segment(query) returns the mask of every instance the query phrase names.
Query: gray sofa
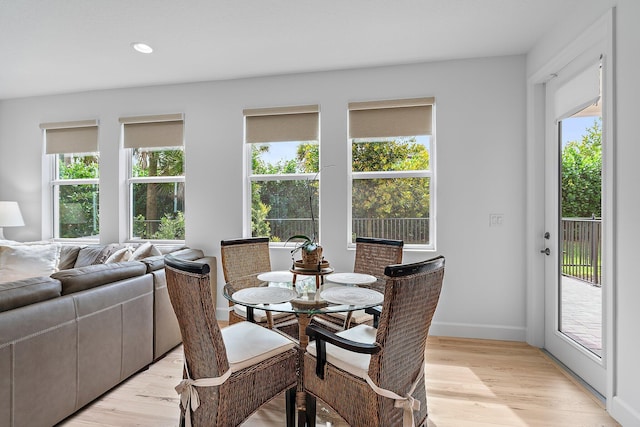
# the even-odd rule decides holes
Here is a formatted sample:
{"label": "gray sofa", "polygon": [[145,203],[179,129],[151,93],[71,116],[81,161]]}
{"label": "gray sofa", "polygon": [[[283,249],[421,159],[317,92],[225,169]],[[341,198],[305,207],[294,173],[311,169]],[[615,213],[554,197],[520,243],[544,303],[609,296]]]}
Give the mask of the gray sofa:
{"label": "gray sofa", "polygon": [[[37,277],[0,284],[0,426],[14,427],[25,426],[33,427],[54,425],[162,356],[181,342],[179,327],[169,300],[164,271],[164,255],[157,255],[137,261],[92,264],[75,267],[75,263],[67,263],[71,268],[61,270],[48,277]],[[214,273],[217,261],[212,257],[204,257],[201,250],[183,249],[171,253],[181,258],[208,263]],[[212,274],[212,294],[215,299],[216,274]]]}

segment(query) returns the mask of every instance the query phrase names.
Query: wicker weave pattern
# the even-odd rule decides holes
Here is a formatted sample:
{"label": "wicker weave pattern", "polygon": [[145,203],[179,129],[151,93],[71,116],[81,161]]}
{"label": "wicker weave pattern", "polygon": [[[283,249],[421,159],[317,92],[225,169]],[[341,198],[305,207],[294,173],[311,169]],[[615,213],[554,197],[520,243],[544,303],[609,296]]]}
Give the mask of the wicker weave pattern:
{"label": "wicker weave pattern", "polygon": [[[287,389],[295,385],[297,381],[296,371],[298,362],[297,349],[292,349],[255,365],[233,373],[225,383],[218,387],[199,387],[198,392],[201,405],[192,415],[192,426],[238,426],[262,405]],[[185,359],[192,378],[213,378],[221,375],[228,370],[229,366],[224,343],[217,321],[209,284],[209,274],[198,274],[185,272],[165,265],[167,286],[171,302],[177,316],[182,336]],[[183,415],[185,409],[181,407]]]}
{"label": "wicker weave pattern", "polygon": [[[366,239],[356,239],[356,247],[354,267],[354,272],[358,273],[369,274],[377,278],[377,282],[370,284],[360,286],[380,291],[378,292],[384,293],[386,275],[385,277],[384,272],[385,266],[398,264],[402,263],[403,251],[403,243],[400,241],[396,241],[380,239],[366,238]],[[314,318],[314,322],[333,331],[339,331],[344,329],[344,317],[331,314],[319,315]],[[373,325],[373,318],[369,316],[364,320],[359,322],[351,320],[349,327],[351,327],[361,324]]]}
{"label": "wicker weave pattern", "polygon": [[368,286],[374,289],[384,293],[384,288],[385,278],[384,271],[386,266],[402,263],[403,253],[403,244],[389,244],[389,240],[367,239],[367,241],[356,241],[356,250],[354,266],[354,272],[373,275],[379,281]]}
{"label": "wicker weave pattern", "polygon": [[[407,276],[387,279],[383,309],[375,341],[381,345],[382,350],[371,358],[368,375],[380,387],[404,396],[424,368],[424,355],[429,327],[439,299],[444,272],[444,266],[436,270]],[[304,368],[304,389],[324,401],[353,426],[379,426],[381,427],[402,426],[402,409],[394,407],[394,401],[377,395],[365,381],[337,368],[327,362],[324,380],[319,379],[315,373],[316,358],[305,353]],[[421,402],[420,410],[413,413],[417,426],[426,423],[427,409],[425,382],[423,377],[412,396]]]}
{"label": "wicker weave pattern", "polygon": [[[260,282],[253,275],[263,272],[271,271],[270,255],[268,239],[262,238],[226,240],[221,241],[221,261],[225,282],[233,281],[235,289],[258,286]],[[297,337],[297,325],[294,314],[289,316],[280,316],[276,319],[272,319],[273,324],[278,330],[282,326],[284,332],[290,334],[296,332],[292,336]],[[247,320],[230,309],[229,314],[229,324],[233,324],[241,321]],[[272,318],[272,313],[267,313],[268,318]],[[266,325],[268,321],[257,324]],[[229,307],[233,306],[233,303],[229,301]]]}

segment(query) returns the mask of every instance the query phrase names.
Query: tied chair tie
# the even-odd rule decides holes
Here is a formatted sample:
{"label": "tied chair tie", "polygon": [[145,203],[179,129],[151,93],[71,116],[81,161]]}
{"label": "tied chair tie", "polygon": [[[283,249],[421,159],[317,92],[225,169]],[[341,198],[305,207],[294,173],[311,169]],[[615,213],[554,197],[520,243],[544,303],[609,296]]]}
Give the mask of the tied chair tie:
{"label": "tied chair tie", "polygon": [[232,374],[231,368],[226,371],[222,376],[211,378],[192,379],[189,372],[187,364],[185,359],[184,366],[187,378],[182,380],[175,388],[176,392],[180,395],[181,404],[185,410],[185,427],[191,427],[191,411],[195,412],[200,405],[199,396],[196,387],[213,387],[222,385]]}
{"label": "tied chair tie", "polygon": [[415,425],[413,411],[420,411],[420,401],[414,398],[412,395],[416,388],[420,380],[424,375],[424,368],[413,383],[405,398],[389,390],[378,387],[368,375],[366,375],[365,380],[369,385],[378,395],[395,400],[394,407],[403,409],[403,427],[414,427]]}
{"label": "tied chair tie", "polygon": [[[311,325],[306,328],[307,335],[315,338],[315,342],[307,347],[303,365],[304,373],[303,378],[308,410],[315,410],[315,398],[319,399],[332,408],[350,425],[361,427],[412,427],[416,425],[426,425],[428,414],[424,359],[429,328],[440,296],[444,274],[444,257],[439,257],[414,263],[391,265],[386,267],[385,295],[378,328],[362,324],[335,334],[319,325]],[[315,414],[309,414],[308,419],[315,420]]]}

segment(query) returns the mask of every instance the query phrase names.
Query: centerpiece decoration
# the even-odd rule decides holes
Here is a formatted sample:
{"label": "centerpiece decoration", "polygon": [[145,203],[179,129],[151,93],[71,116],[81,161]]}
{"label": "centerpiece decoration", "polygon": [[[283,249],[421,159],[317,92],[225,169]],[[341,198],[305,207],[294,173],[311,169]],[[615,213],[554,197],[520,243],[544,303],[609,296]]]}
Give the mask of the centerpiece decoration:
{"label": "centerpiece decoration", "polygon": [[[295,235],[286,240],[288,241],[299,241],[291,252],[295,267],[302,265],[302,268],[309,269],[313,269],[317,267],[322,263],[323,259],[322,253],[323,248],[316,240],[305,235]],[[301,252],[301,261],[295,261],[295,255],[297,252]]]}
{"label": "centerpiece decoration", "polygon": [[[293,263],[292,269],[301,269],[321,272],[323,268],[327,268],[330,264],[323,258],[323,249],[316,238],[316,229],[312,198],[313,194],[309,181],[306,181],[308,200],[310,210],[311,224],[313,233],[310,237],[306,235],[300,234],[289,237],[286,241],[285,245],[290,241],[296,242],[295,247],[291,250],[291,254]],[[301,254],[301,259],[296,261],[295,256],[299,251]],[[313,180],[317,178],[319,171],[318,171]]]}

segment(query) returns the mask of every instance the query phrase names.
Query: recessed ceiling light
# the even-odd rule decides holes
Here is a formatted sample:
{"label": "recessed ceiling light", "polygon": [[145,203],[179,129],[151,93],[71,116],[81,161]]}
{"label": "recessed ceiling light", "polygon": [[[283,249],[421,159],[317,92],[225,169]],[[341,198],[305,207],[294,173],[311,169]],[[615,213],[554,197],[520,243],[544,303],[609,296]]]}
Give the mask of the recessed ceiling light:
{"label": "recessed ceiling light", "polygon": [[153,52],[153,48],[147,44],[145,43],[139,42],[135,42],[130,45],[135,49],[135,50],[141,53],[143,53],[148,54]]}

